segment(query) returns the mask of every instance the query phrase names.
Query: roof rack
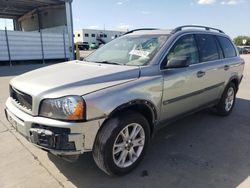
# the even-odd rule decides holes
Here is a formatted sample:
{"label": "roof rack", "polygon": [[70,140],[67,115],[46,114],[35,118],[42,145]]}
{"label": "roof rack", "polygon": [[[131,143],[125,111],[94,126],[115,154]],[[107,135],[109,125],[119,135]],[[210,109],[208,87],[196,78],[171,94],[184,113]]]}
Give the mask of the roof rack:
{"label": "roof rack", "polygon": [[221,33],[224,33],[222,30],[210,27],[205,26],[193,25],[183,25],[185,26],[181,26],[174,29],[171,33],[173,34],[177,32],[182,30],[184,28],[202,28],[208,31],[215,30],[213,31],[217,31]]}
{"label": "roof rack", "polygon": [[155,28],[139,28],[141,29],[136,29],[129,31],[124,34],[125,35],[138,31],[149,30],[158,30]]}

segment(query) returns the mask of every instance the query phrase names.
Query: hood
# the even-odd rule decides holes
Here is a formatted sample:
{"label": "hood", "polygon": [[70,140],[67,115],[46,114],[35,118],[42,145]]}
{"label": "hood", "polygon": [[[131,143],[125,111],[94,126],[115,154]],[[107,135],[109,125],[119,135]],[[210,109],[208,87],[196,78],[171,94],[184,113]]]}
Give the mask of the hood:
{"label": "hood", "polygon": [[54,98],[63,96],[68,95],[83,95],[102,89],[134,80],[138,78],[140,74],[140,70],[139,67],[131,66],[114,65],[93,63],[89,62],[72,61],[70,62],[62,63],[50,66],[32,71],[19,76],[15,78],[11,81],[11,85],[17,89],[26,93],[33,96],[43,98]]}

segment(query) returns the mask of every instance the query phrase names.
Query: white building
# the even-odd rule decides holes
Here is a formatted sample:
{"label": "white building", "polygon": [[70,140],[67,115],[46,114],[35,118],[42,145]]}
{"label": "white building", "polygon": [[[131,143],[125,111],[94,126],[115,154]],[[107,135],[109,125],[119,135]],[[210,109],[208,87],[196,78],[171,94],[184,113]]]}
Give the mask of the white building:
{"label": "white building", "polygon": [[82,30],[78,30],[74,31],[74,41],[75,43],[79,42],[80,43],[87,42],[89,45],[95,43],[93,44],[99,45],[107,43],[116,38],[124,34],[126,32],[121,31],[107,30],[103,30],[85,29],[80,29]]}

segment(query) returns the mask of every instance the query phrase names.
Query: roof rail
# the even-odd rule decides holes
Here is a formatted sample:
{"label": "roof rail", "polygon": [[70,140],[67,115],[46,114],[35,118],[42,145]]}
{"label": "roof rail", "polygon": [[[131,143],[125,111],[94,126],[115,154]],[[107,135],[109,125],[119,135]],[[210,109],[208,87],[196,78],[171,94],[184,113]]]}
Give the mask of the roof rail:
{"label": "roof rail", "polygon": [[141,29],[136,29],[129,31],[124,34],[125,35],[138,31],[149,30],[157,30],[157,28],[139,28]]}
{"label": "roof rail", "polygon": [[208,31],[214,30],[220,32],[220,33],[224,33],[222,30],[210,27],[205,26],[193,25],[183,25],[185,26],[181,26],[174,29],[171,33],[173,34],[177,32],[182,30],[184,28],[202,28]]}

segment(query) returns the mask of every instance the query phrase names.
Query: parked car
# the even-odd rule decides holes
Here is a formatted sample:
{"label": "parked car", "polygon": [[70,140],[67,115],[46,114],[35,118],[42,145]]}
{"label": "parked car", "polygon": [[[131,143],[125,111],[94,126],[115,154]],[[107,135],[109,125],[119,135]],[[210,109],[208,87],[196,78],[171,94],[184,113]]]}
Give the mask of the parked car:
{"label": "parked car", "polygon": [[244,47],[238,47],[238,50],[240,54],[246,54],[250,53],[250,50]]}
{"label": "parked car", "polygon": [[237,92],[243,76],[244,60],[240,57],[236,47],[228,36],[220,30],[208,27],[198,26],[182,26],[170,31],[151,29],[133,30],[103,46],[90,55],[83,61],[73,61],[50,66],[33,71],[14,78],[10,83],[10,96],[6,103],[6,117],[16,130],[34,144],[39,147],[63,158],[69,160],[75,159],[81,154],[92,151],[94,159],[99,168],[109,175],[123,175],[129,172],[137,166],[143,158],[150,140],[157,130],[172,121],[205,108],[213,108],[216,113],[222,116],[227,116],[232,112],[235,102]]}
{"label": "parked car", "polygon": [[82,42],[84,43],[79,43],[78,46],[79,50],[89,50],[90,46],[88,42]]}
{"label": "parked car", "polygon": [[95,43],[91,43],[90,45],[90,49],[98,49],[98,45]]}
{"label": "parked car", "polygon": [[250,51],[250,46],[246,46],[243,48],[247,49],[247,52],[249,55]]}

